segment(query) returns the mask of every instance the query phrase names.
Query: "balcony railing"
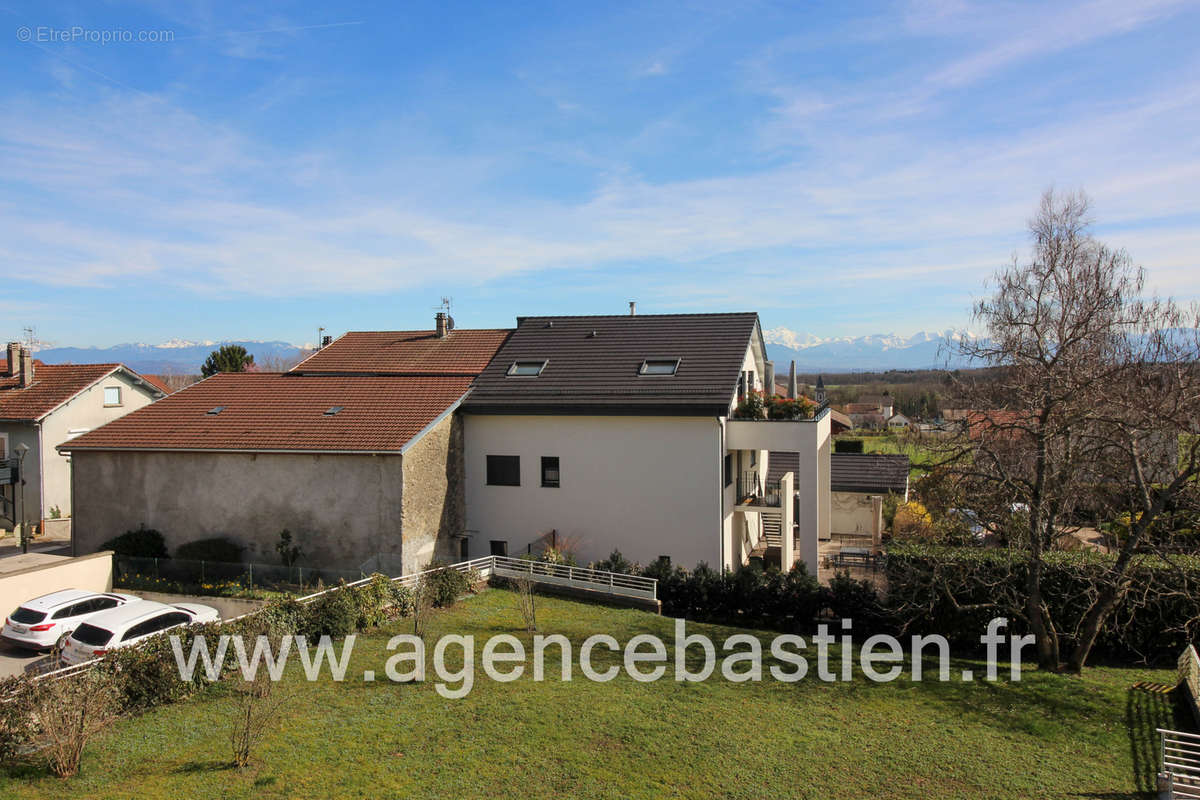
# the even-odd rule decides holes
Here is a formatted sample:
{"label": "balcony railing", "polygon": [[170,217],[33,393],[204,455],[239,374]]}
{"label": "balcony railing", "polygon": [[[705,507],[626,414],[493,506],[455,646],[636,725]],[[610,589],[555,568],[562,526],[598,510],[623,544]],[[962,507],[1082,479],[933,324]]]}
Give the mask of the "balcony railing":
{"label": "balcony railing", "polygon": [[779,480],[768,480],[762,479],[757,471],[744,471],[739,478],[738,485],[738,502],[742,504],[776,507],[781,506],[781,488]]}

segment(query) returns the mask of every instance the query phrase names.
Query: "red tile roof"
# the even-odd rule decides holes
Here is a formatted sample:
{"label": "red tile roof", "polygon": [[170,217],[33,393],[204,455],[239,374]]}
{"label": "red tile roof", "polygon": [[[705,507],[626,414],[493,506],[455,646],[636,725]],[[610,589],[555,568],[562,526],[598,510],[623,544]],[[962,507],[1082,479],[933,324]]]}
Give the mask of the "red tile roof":
{"label": "red tile roof", "polygon": [[479,375],[512,331],[505,329],[458,329],[439,339],[434,331],[356,331],[348,332],[297,365],[290,371],[304,374]]}
{"label": "red tile roof", "polygon": [[[398,451],[465,394],[472,380],[467,376],[311,376],[282,373],[222,373],[209,378],[61,445],[65,450],[201,450],[380,452]],[[338,405],[343,409],[332,416],[325,413]],[[224,408],[217,414],[208,413],[219,406]]]}
{"label": "red tile roof", "polygon": [[145,374],[140,376],[155,388],[165,394],[169,394],[173,391],[161,376],[149,374]]}
{"label": "red tile roof", "polygon": [[77,394],[123,365],[117,363],[75,365],[48,365],[37,363],[34,368],[34,380],[29,387],[21,388],[18,376],[0,376],[0,419],[36,421],[40,419]]}

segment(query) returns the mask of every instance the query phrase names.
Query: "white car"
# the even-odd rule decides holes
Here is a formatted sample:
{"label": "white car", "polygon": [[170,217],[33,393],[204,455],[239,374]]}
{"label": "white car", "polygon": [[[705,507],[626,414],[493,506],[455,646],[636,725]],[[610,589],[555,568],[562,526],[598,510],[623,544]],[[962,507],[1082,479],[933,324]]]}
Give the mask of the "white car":
{"label": "white car", "polygon": [[100,657],[110,650],[135,644],[155,634],[184,625],[217,621],[220,614],[212,607],[192,603],[169,605],[154,601],[142,600],[98,614],[79,626],[67,639],[62,654],[62,661],[70,666]]}
{"label": "white car", "polygon": [[22,604],[5,619],[0,637],[22,647],[34,649],[50,649],[63,643],[65,639],[78,625],[100,613],[134,602],[140,602],[140,598],[132,595],[116,593],[100,593],[76,589],[66,589],[38,597]]}

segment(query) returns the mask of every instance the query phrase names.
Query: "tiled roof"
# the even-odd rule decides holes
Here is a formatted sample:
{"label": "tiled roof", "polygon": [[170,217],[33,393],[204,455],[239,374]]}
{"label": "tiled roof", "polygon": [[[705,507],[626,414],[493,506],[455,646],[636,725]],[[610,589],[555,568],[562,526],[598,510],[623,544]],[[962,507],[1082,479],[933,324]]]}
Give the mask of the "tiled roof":
{"label": "tiled roof", "polygon": [[[836,492],[881,493],[893,492],[903,494],[907,487],[910,464],[908,456],[900,454],[831,453],[831,490]],[[788,471],[795,473],[799,467],[798,453],[770,451],[768,462],[768,479],[776,480]]]}
{"label": "tiled roof", "polygon": [[[274,373],[223,373],[198,382],[148,406],[71,440],[65,450],[194,450],[396,452],[461,398],[472,380],[464,376],[418,377],[385,376],[367,377],[313,376]],[[329,416],[326,412],[339,405],[343,409]],[[221,406],[219,414],[208,413]]]}
{"label": "tiled roof", "polygon": [[484,369],[511,331],[507,329],[459,329],[439,338],[434,331],[354,331],[346,333],[293,368],[291,372],[306,374],[477,375]]}
{"label": "tiled roof", "polygon": [[19,376],[0,376],[0,419],[23,420],[38,420],[86,388],[123,365],[117,363],[74,365],[47,365],[38,363],[34,368],[34,379],[30,387],[20,388]]}
{"label": "tiled roof", "polygon": [[146,382],[150,384],[156,389],[166,394],[170,394],[172,390],[168,385],[163,378],[157,375],[145,374],[141,376]]}
{"label": "tiled roof", "polygon": [[[759,323],[755,313],[709,314],[529,317],[519,319],[517,328],[479,377],[463,408],[469,412],[490,413],[709,414],[725,414],[735,392],[746,350]],[[642,375],[638,372],[646,359],[680,359],[675,375]],[[509,377],[508,370],[515,361],[546,361],[546,365],[538,377]]]}

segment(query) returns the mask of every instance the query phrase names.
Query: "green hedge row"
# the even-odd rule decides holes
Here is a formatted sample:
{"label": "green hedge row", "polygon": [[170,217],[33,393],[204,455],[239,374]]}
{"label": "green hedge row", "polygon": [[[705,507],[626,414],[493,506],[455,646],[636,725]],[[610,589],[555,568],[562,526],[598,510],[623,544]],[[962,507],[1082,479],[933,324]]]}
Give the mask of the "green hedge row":
{"label": "green hedge row", "polygon": [[[887,554],[887,607],[897,622],[912,633],[941,634],[958,647],[976,648],[990,618],[1009,615],[1011,633],[1027,633],[1021,621],[990,604],[1022,594],[1029,567],[1027,557],[1009,550],[905,543],[892,545]],[[1139,556],[1130,569],[1128,596],[1109,619],[1094,647],[1092,654],[1113,659],[1166,663],[1176,658],[1183,648],[1200,637],[1200,557],[1178,557],[1168,562],[1154,556]],[[1074,626],[1082,619],[1103,575],[1110,568],[1115,556],[1090,551],[1048,552],[1044,559],[1042,586],[1047,605],[1061,635],[1063,651],[1073,644]]]}

